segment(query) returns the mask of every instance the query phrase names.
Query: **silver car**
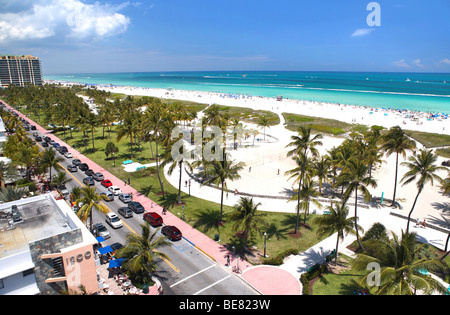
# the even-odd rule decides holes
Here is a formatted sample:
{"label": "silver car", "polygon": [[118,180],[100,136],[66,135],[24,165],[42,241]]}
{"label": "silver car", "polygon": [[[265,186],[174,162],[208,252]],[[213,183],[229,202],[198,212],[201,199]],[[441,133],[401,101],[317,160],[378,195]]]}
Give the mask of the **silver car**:
{"label": "silver car", "polygon": [[95,173],[93,173],[92,176],[94,180],[98,181],[102,181],[104,178],[103,174],[99,172]]}

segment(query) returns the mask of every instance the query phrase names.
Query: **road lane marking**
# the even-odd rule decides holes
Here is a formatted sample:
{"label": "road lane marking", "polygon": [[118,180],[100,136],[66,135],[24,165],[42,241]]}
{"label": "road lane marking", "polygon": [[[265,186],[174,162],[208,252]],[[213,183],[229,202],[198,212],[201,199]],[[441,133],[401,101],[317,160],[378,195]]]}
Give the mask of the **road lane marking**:
{"label": "road lane marking", "polygon": [[228,275],[228,276],[218,281],[217,281],[214,283],[195,293],[192,295],[197,295],[216,285],[217,284],[218,284],[223,281],[231,277],[231,275]]}
{"label": "road lane marking", "polygon": [[216,265],[210,265],[209,267],[202,269],[204,270],[198,271],[198,272],[191,275],[181,280],[176,283],[171,285],[170,288],[171,288],[191,278],[211,268],[215,266]]}

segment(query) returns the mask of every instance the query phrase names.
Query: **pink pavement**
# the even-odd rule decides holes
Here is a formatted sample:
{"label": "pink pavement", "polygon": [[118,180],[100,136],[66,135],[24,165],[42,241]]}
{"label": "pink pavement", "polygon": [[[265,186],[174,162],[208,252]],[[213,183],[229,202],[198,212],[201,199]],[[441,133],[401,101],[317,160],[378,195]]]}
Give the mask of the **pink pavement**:
{"label": "pink pavement", "polygon": [[[162,216],[165,224],[177,226],[182,233],[185,239],[210,258],[218,263],[231,269],[231,266],[227,266],[228,261],[227,257],[229,254],[230,260],[230,265],[236,266],[237,262],[233,256],[233,252],[228,250],[225,246],[218,243],[185,222],[172,213],[168,212],[164,215],[162,213],[163,208],[158,204],[136,190],[130,185],[125,184],[124,179],[119,179],[108,171],[91,160],[67,144],[65,144],[74,157],[85,163],[95,172],[101,172],[105,178],[109,179],[125,193],[132,193],[134,201],[140,202],[147,212],[156,212]],[[284,270],[275,266],[254,266],[239,257],[239,268],[242,273],[240,277],[250,285],[264,295],[297,295],[301,294],[301,286],[299,280],[295,276]],[[31,124],[35,125],[38,132],[49,137],[59,143],[66,143],[4,102],[0,100],[6,107],[17,112],[21,118],[25,118]]]}

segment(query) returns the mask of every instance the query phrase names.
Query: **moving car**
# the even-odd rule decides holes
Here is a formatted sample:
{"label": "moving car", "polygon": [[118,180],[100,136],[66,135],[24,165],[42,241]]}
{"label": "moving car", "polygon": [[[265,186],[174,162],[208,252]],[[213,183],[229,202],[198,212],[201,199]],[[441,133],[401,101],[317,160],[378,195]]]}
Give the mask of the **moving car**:
{"label": "moving car", "polygon": [[94,179],[94,180],[98,181],[102,181],[104,178],[102,173],[98,172],[97,173],[93,173],[92,176]]}
{"label": "moving car", "polygon": [[115,229],[119,228],[123,226],[123,222],[121,220],[115,213],[111,212],[110,212],[106,214],[106,221],[109,225]]}
{"label": "moving car", "polygon": [[141,213],[145,212],[145,210],[141,203],[135,201],[131,201],[128,203],[128,207],[133,211],[138,214]]}
{"label": "moving car", "polygon": [[110,233],[102,223],[97,223],[93,225],[93,232],[96,237],[102,236],[104,239],[108,239],[111,238],[111,234]]}
{"label": "moving car", "polygon": [[119,200],[120,200],[124,203],[128,203],[132,201],[132,195],[127,193],[123,193],[119,195]]}
{"label": "moving car", "polygon": [[95,183],[93,179],[91,178],[93,177],[87,177],[83,179],[83,183],[86,185],[90,186],[95,185]]}
{"label": "moving car", "polygon": [[163,224],[163,220],[161,216],[158,214],[154,212],[148,212],[150,213],[146,213],[143,215],[143,219],[148,222],[149,222],[150,225],[154,227],[160,226]]}
{"label": "moving car", "polygon": [[101,185],[107,188],[113,186],[112,182],[110,180],[106,179],[105,179],[101,181]]}
{"label": "moving car", "polygon": [[108,186],[108,191],[112,192],[115,196],[120,195],[122,193],[121,189],[117,186],[110,186],[109,188]]}
{"label": "moving car", "polygon": [[118,213],[122,215],[124,218],[128,218],[133,217],[133,213],[131,209],[127,207],[122,207],[118,209]]}
{"label": "moving car", "polygon": [[161,231],[163,235],[165,235],[172,241],[180,240],[182,238],[182,234],[180,230],[174,226],[169,226],[167,225],[163,227]]}
{"label": "moving car", "polygon": [[107,192],[103,192],[99,194],[102,196],[105,196],[105,199],[103,200],[108,201],[113,201],[114,199],[114,194],[112,192],[108,191]]}

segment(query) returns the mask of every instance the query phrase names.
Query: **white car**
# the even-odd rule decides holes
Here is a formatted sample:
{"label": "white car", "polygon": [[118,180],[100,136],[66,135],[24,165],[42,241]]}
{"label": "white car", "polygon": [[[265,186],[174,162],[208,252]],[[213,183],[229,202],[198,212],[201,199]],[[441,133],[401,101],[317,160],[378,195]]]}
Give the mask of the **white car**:
{"label": "white car", "polygon": [[121,194],[122,194],[122,193],[121,189],[117,186],[110,186],[109,188],[108,186],[108,191],[112,192],[115,196],[117,196]]}
{"label": "white car", "polygon": [[111,212],[110,212],[106,214],[106,221],[109,225],[115,229],[119,228],[123,226],[123,222],[122,221],[115,213]]}
{"label": "white car", "polygon": [[72,153],[68,152],[65,152],[64,155],[66,158],[72,158],[73,157]]}

